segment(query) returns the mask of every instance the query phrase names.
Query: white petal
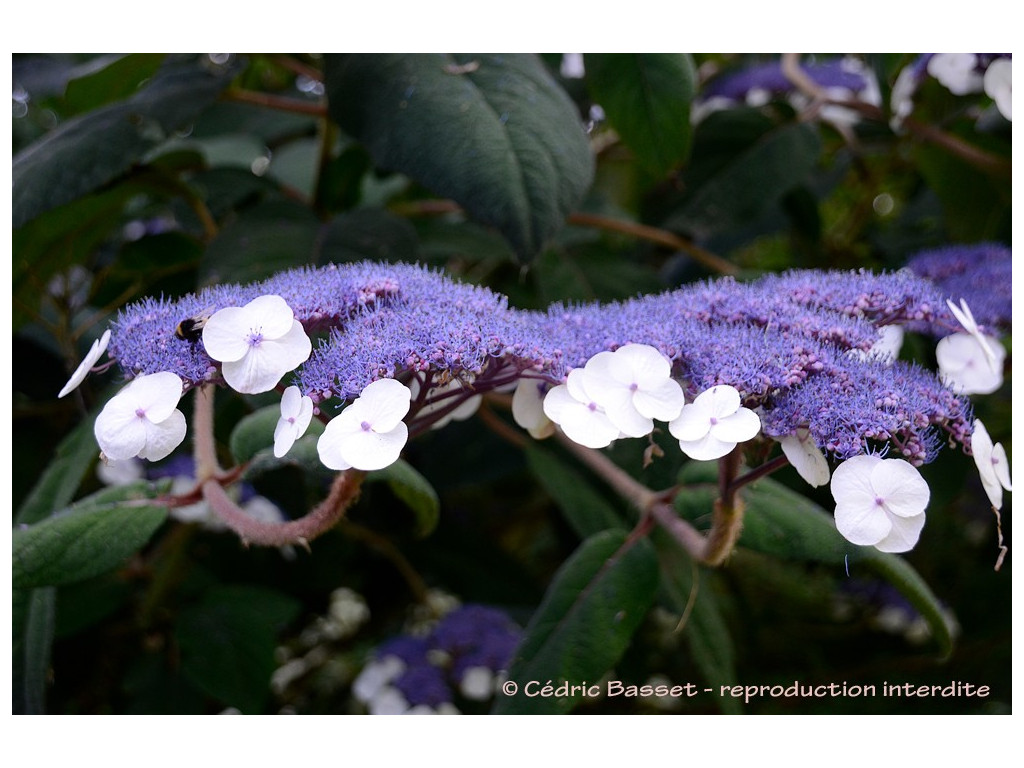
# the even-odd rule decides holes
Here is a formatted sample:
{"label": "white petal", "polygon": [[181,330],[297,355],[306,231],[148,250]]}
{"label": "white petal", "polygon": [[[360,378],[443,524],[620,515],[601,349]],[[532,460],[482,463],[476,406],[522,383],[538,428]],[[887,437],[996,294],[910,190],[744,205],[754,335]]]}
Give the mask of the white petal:
{"label": "white petal", "polygon": [[473,395],[461,403],[455,408],[449,412],[431,426],[431,429],[440,429],[454,421],[463,421],[469,418],[475,414],[482,403],[482,395]]}
{"label": "white petal", "polygon": [[898,459],[884,459],[871,469],[870,483],[878,498],[882,499],[886,511],[896,516],[904,518],[914,517],[923,513],[929,501],[930,489],[918,470],[906,461]]}
{"label": "white petal", "polygon": [[711,415],[718,420],[724,419],[737,412],[741,403],[739,393],[734,387],[727,385],[717,385],[698,395],[695,402],[705,398],[710,402]]}
{"label": "white petal", "polygon": [[998,110],[1008,120],[1012,120],[1011,114],[1012,102],[1012,60],[1004,58],[1000,58],[992,62],[985,71],[983,83],[986,94],[995,101]]}
{"label": "white petal", "polygon": [[650,385],[637,391],[633,396],[633,405],[641,415],[664,422],[669,422],[678,417],[685,402],[685,396],[679,383],[674,380],[668,378],[655,385]]}
{"label": "white petal", "polygon": [[947,306],[951,312],[968,334],[974,335],[979,333],[979,329],[971,311],[965,299],[961,299],[960,306],[955,305],[952,300],[947,298],[946,302]]}
{"label": "white petal", "polygon": [[521,427],[532,432],[552,424],[551,420],[544,414],[544,383],[535,379],[521,378],[516,386],[512,401],[512,413],[514,421]]}
{"label": "white petal", "polygon": [[573,369],[567,376],[565,386],[568,393],[573,399],[585,405],[589,404],[592,398],[586,390],[583,384],[585,377],[584,369]]}
{"label": "white petal", "polygon": [[838,505],[858,506],[871,509],[876,507],[877,494],[871,484],[871,474],[873,470],[883,459],[877,456],[867,455],[858,455],[850,458],[842,462],[833,473],[831,483],[831,492]]}
{"label": "white petal", "polygon": [[408,430],[404,422],[400,422],[389,432],[379,433],[373,430],[362,430],[348,435],[341,445],[340,452],[342,459],[356,469],[368,471],[382,469],[397,461],[408,439]]}
{"label": "white petal", "polygon": [[202,337],[204,347],[207,353],[212,359],[222,362],[231,362],[239,360],[249,351],[249,327],[247,323],[247,315],[244,309],[239,307],[228,307],[215,312],[203,326]]}
{"label": "white petal", "polygon": [[761,422],[756,413],[749,409],[740,407],[736,412],[711,426],[710,433],[716,438],[725,442],[738,443],[753,439],[760,432]]}
{"label": "white petal", "polygon": [[966,334],[956,333],[941,339],[936,348],[936,358],[938,363],[940,376],[947,385],[962,394],[991,394],[1001,387],[1003,380],[1002,371],[1005,358],[1005,348],[997,342],[991,347],[995,360],[990,360],[981,341],[977,337]]}
{"label": "white petal", "polygon": [[614,354],[616,365],[623,369],[631,372],[631,378],[643,388],[649,385],[657,385],[662,381],[670,378],[671,372],[671,362],[654,347],[641,344],[628,344],[616,350]]}
{"label": "white petal", "polygon": [[862,545],[875,545],[889,535],[893,527],[893,519],[888,516],[881,507],[873,504],[869,505],[858,503],[838,503],[835,512],[835,522],[838,530],[845,538],[855,544]]}
{"label": "white petal", "polygon": [[568,384],[562,384],[554,387],[548,391],[543,400],[542,409],[545,415],[552,421],[557,424],[561,423],[562,415],[566,409],[578,405],[584,405],[570,394]]}
{"label": "white petal", "polygon": [[669,431],[676,439],[689,442],[698,441],[709,434],[711,426],[711,404],[709,400],[700,401],[699,395],[696,401],[683,406],[679,415],[668,424]]}
{"label": "white petal", "polygon": [[983,486],[992,505],[996,510],[1000,510],[1002,506],[1003,489],[1012,490],[1010,481],[1008,460],[1001,444],[993,445],[991,438],[984,425],[980,420],[975,420],[971,440],[972,452]]}
{"label": "white petal", "polygon": [[293,312],[284,299],[277,295],[267,295],[256,298],[244,307],[247,328],[245,332],[260,332],[265,338],[278,339],[290,332],[295,321]]}
{"label": "white petal", "polygon": [[564,433],[575,442],[584,446],[597,449],[605,447],[620,436],[620,430],[608,419],[607,415],[599,410],[592,409],[580,403],[562,409],[560,425]]}
{"label": "white petal", "polygon": [[1008,491],[1012,491],[1012,487],[1009,464],[1004,447],[1000,444],[996,444],[992,453],[992,462],[995,474],[1003,488]]}
{"label": "white petal", "polygon": [[93,366],[105,352],[109,342],[111,331],[106,329],[99,340],[94,341],[85,357],[59,393],[57,398],[62,398],[78,387],[87,376]]}
{"label": "white petal", "polygon": [[146,442],[145,420],[137,416],[133,407],[125,407],[127,401],[118,401],[119,396],[115,396],[106,405],[97,418],[94,427],[94,434],[103,454],[112,460],[125,460],[138,456],[145,446]]}
{"label": "white petal", "polygon": [[813,487],[819,487],[828,483],[830,479],[830,473],[828,464],[822,452],[814,442],[805,428],[799,428],[796,433],[779,439],[780,446],[791,464],[805,481]]}
{"label": "white petal", "polygon": [[152,461],[157,461],[166,457],[183,441],[186,434],[186,421],[182,411],[174,410],[168,417],[159,423],[145,422],[146,444],[138,454],[140,458]]}
{"label": "white petal", "polygon": [[303,399],[301,392],[297,386],[292,385],[286,388],[283,393],[280,405],[281,417],[283,419],[293,418],[298,416],[303,403]]}
{"label": "white petal", "polygon": [[169,372],[159,372],[138,377],[132,381],[124,391],[124,395],[132,397],[136,408],[144,410],[146,419],[154,423],[160,423],[173,413],[182,395],[182,381],[176,374]]}
{"label": "white petal", "polygon": [[889,534],[875,544],[876,548],[882,552],[895,553],[910,551],[916,544],[925,523],[925,513],[916,516],[907,518],[894,517],[890,519],[892,527]]}
{"label": "white petal", "polygon": [[387,432],[395,429],[410,409],[412,393],[410,389],[396,379],[379,379],[366,386],[353,405],[359,404],[360,419],[370,423],[375,432]]}
{"label": "white petal", "polygon": [[704,461],[714,460],[726,455],[736,447],[736,443],[719,440],[711,434],[707,434],[703,438],[693,441],[680,440],[680,447],[686,455],[695,460]]}
{"label": "white petal", "polygon": [[275,428],[274,439],[274,455],[279,458],[287,454],[296,440],[304,434],[310,423],[313,411],[313,404],[311,398],[300,395],[298,387],[290,387],[285,390],[281,405],[282,415]]}
{"label": "white petal", "polygon": [[225,380],[232,388],[241,393],[254,394],[270,391],[276,386],[285,374],[293,370],[308,358],[311,351],[311,343],[299,322],[293,321],[292,331],[277,339],[263,339],[257,344],[249,347],[248,352],[240,359],[222,363],[222,372]]}
{"label": "white petal", "polygon": [[317,443],[318,454],[322,463],[328,468],[336,470],[343,470],[351,468],[351,464],[342,457],[342,450],[349,435],[342,427],[339,417],[334,417],[326,426]]}

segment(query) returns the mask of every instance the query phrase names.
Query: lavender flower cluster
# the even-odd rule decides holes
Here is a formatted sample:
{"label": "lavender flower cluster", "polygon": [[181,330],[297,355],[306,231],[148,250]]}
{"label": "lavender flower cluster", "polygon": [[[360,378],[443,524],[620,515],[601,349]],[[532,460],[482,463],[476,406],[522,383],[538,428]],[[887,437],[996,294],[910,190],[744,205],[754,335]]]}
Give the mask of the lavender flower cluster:
{"label": "lavender flower cluster", "polygon": [[283,297],[307,332],[321,336],[310,357],[296,373],[298,387],[316,403],[356,398],[371,382],[384,378],[413,379],[428,387],[460,380],[465,397],[508,386],[524,376],[557,385],[596,354],[632,343],[652,346],[668,358],[689,399],[719,383],[737,388],[746,408],[761,408],[765,434],[785,437],[806,426],[817,445],[843,458],[868,451],[870,439],[889,443],[915,464],[930,460],[941,443],[938,430],[961,444],[971,432],[968,401],[957,397],[929,370],[869,355],[884,325],[912,325],[941,337],[959,326],[944,303],[948,290],[906,269],[893,273],[797,271],[745,283],[726,278],[622,302],[569,306],[557,304],[542,312],[511,309],[504,297],[485,288],[466,285],[418,265],[365,263],[290,270],[261,283],[244,286],[222,285],[174,301],[149,299],[124,309],[114,325],[109,350],[128,377],[168,370],[180,376],[188,387],[220,379],[218,364],[207,355],[201,338],[181,338],[180,321],[272,293]]}
{"label": "lavender flower cluster", "polygon": [[354,683],[353,693],[374,714],[423,713],[456,713],[454,702],[459,698],[474,701],[485,701],[492,698],[502,673],[506,670],[523,632],[503,611],[480,605],[465,605],[447,614],[426,637],[400,635],[378,646],[373,658]]}
{"label": "lavender flower cluster", "polygon": [[973,245],[960,245],[919,252],[907,262],[907,269],[935,284],[942,294],[958,302],[961,298],[967,301],[976,320],[990,332],[996,329],[1009,329],[1012,318],[1012,262],[1010,249],[996,243],[982,243]]}

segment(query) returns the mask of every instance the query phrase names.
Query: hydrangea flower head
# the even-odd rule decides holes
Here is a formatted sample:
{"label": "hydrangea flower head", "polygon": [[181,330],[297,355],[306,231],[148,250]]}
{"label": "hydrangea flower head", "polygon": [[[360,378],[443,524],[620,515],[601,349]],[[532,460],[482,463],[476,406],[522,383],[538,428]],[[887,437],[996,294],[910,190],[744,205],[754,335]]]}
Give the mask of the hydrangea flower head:
{"label": "hydrangea flower head", "polygon": [[1012,491],[1009,463],[1003,446],[998,443],[994,444],[983,423],[979,420],[975,420],[971,441],[972,452],[984,488],[994,509],[998,511],[1002,508],[1003,490]]}
{"label": "hydrangea flower head", "polygon": [[738,443],[752,439],[760,431],[761,423],[757,414],[741,405],[740,395],[736,389],[727,385],[720,385],[704,391],[690,404],[683,406],[679,416],[669,424],[669,432],[679,440],[681,449],[691,458],[703,461],[717,459],[731,452]]}
{"label": "hydrangea flower head", "polygon": [[269,391],[274,388],[286,373],[293,370],[309,357],[312,347],[300,322],[295,318],[292,310],[281,296],[265,295],[254,299],[243,307],[227,307],[213,314],[205,324],[202,334],[203,343],[209,356],[222,363],[222,373],[226,382],[238,392],[253,394]]}
{"label": "hydrangea flower head", "polygon": [[411,396],[410,389],[395,379],[380,379],[367,386],[359,397],[329,422],[318,442],[318,450],[321,461],[329,468],[339,470],[354,468],[367,471],[381,469],[390,465],[397,460],[408,439],[408,428],[402,420],[409,411]]}
{"label": "hydrangea flower head", "polygon": [[184,439],[186,432],[185,416],[176,407],[182,395],[182,382],[174,373],[164,372],[137,377],[107,403],[97,418],[94,427],[95,436],[104,455],[113,460],[124,460],[136,457],[156,461],[169,455]]}
{"label": "hydrangea flower head", "polygon": [[907,462],[897,459],[886,459],[873,455],[859,455],[846,460],[836,468],[832,476],[831,491],[836,502],[835,515],[836,526],[842,535],[854,544],[871,545],[884,552],[907,552],[916,544],[925,523],[925,509],[930,499],[930,492],[927,484],[916,469]]}

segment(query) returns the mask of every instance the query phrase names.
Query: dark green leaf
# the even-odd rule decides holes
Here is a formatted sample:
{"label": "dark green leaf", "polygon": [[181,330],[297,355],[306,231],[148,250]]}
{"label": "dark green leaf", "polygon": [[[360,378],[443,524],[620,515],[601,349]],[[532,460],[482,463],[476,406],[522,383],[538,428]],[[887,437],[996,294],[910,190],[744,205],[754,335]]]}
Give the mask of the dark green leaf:
{"label": "dark green leaf", "polygon": [[915,156],[922,175],[942,203],[944,217],[943,222],[946,236],[955,241],[975,242],[997,238],[1003,226],[1009,232],[1010,204],[1010,189],[1008,185],[993,183],[992,177],[942,148],[926,144],[916,147]]}
{"label": "dark green leaf", "polygon": [[32,525],[68,505],[73,498],[86,473],[99,453],[93,431],[94,418],[91,414],[61,441],[51,462],[19,509],[14,519],[15,525]]}
{"label": "dark green leaf", "polygon": [[631,539],[623,531],[607,531],[587,539],[557,572],[542,602],[529,624],[510,666],[508,678],[522,686],[516,695],[498,698],[493,711],[504,714],[568,712],[583,700],[578,696],[527,697],[525,687],[527,681],[552,681],[553,686],[596,682],[618,662],[655,597],[658,585],[658,566],[653,547],[645,538]]}
{"label": "dark green leaf", "polygon": [[158,70],[166,54],[129,54],[118,57],[102,68],[71,80],[68,84],[65,96],[65,103],[72,112],[76,114],[97,108],[109,102],[128,98],[145,80],[153,76]]}
{"label": "dark green leaf", "polygon": [[[716,690],[721,686],[735,685],[738,680],[735,664],[735,650],[731,635],[723,617],[713,588],[714,574],[708,569],[699,567],[687,553],[673,541],[660,534],[654,538],[661,569],[663,587],[667,601],[673,611],[687,620],[680,632],[689,644],[694,663],[703,675],[706,682]],[[739,700],[727,697],[718,697],[718,704],[727,714],[736,714],[742,711]]]}
{"label": "dark green leaf", "polygon": [[644,167],[653,174],[662,175],[675,168],[685,160],[691,146],[690,105],[695,92],[696,71],[692,60],[688,54],[647,53],[643,54],[587,54],[585,58],[587,87],[594,99],[604,110],[609,122]]}
{"label": "dark green leaf", "polygon": [[181,652],[181,670],[196,686],[210,696],[247,714],[261,713],[270,693],[270,678],[275,668],[274,651],[280,631],[297,616],[301,606],[296,600],[278,591],[253,586],[217,586],[208,591],[200,602],[183,610],[177,625],[175,636]]}
{"label": "dark green leaf", "polygon": [[324,234],[317,263],[341,263],[368,259],[387,262],[414,262],[419,260],[418,244],[416,230],[409,221],[380,208],[363,208],[340,214],[331,221]]}
{"label": "dark green leaf", "polygon": [[379,166],[406,174],[438,194],[455,199],[477,220],[499,228],[522,259],[527,261],[540,251],[588,189],[593,175],[593,160],[576,108],[534,55],[352,54],[325,57],[325,76],[331,114],[341,126],[366,145]]}
{"label": "dark green leaf", "polygon": [[[117,567],[148,541],[167,517],[167,508],[144,502],[146,494],[140,485],[107,490],[102,501],[86,499],[68,510],[30,527],[14,530],[12,549],[13,562],[12,579],[14,589],[29,589],[34,587],[65,584],[90,578]],[[116,502],[108,501],[114,494],[122,497]]]}
{"label": "dark green leaf", "polygon": [[730,160],[687,198],[681,209],[671,216],[663,226],[685,232],[693,237],[702,239],[757,218],[791,189],[804,182],[815,166],[821,152],[821,142],[817,129],[807,122],[781,126],[763,135],[751,146],[732,156]]}
{"label": "dark green leaf", "polygon": [[280,201],[271,201],[256,206],[222,229],[209,245],[200,265],[200,281],[204,286],[225,282],[249,282],[263,279],[279,271],[312,262],[320,223],[309,208],[300,204]]}
{"label": "dark green leaf", "polygon": [[402,500],[415,515],[417,523],[417,536],[427,536],[436,528],[440,515],[440,501],[437,493],[429,481],[406,461],[400,459],[384,469],[370,472],[367,477],[367,481],[385,481],[396,496]]}
{"label": "dark green leaf", "polygon": [[563,512],[568,523],[582,539],[609,529],[625,529],[623,521],[613,506],[594,488],[589,479],[559,458],[554,452],[531,442],[527,444],[525,451],[528,464],[534,475]]}
{"label": "dark green leaf", "polygon": [[231,72],[227,70],[215,73],[195,62],[179,61],[167,64],[132,97],[67,121],[16,155],[13,161],[13,227],[19,228],[43,213],[92,192],[126,172],[148,152],[198,115],[204,107],[213,101],[227,83]]}
{"label": "dark green leaf", "polygon": [[28,590],[14,589],[12,597],[13,644],[12,686],[13,690],[13,713],[18,714],[45,714],[45,700],[55,622],[56,590],[52,587],[45,588]]}

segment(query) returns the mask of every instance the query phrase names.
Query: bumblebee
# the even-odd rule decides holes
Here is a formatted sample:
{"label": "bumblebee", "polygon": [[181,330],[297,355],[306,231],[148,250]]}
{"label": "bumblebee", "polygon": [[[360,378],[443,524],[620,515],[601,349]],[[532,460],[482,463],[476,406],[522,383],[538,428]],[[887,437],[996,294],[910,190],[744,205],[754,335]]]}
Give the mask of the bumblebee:
{"label": "bumblebee", "polygon": [[181,339],[194,344],[200,340],[204,326],[209,319],[213,314],[211,309],[206,309],[195,315],[184,319],[177,324],[175,331],[175,336]]}

